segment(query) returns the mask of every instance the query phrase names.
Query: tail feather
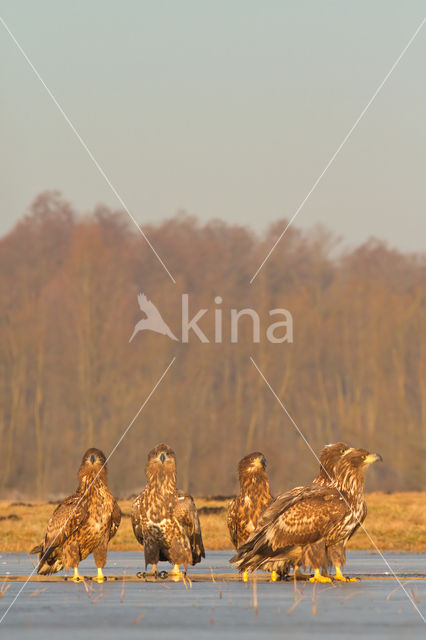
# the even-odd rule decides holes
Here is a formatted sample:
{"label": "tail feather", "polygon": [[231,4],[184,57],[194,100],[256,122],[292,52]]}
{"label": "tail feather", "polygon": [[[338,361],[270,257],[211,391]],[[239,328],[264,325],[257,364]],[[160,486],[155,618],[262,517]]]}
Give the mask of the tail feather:
{"label": "tail feather", "polygon": [[30,553],[39,555],[37,570],[37,574],[42,575],[48,575],[56,573],[64,568],[62,560],[57,548],[53,547],[44,548],[42,543],[32,549]]}
{"label": "tail feather", "polygon": [[33,548],[30,552],[30,554],[37,554],[42,553],[43,549],[43,547],[42,543]]}
{"label": "tail feather", "polygon": [[263,568],[268,568],[272,561],[279,561],[284,565],[290,565],[293,561],[293,557],[295,549],[293,546],[289,546],[273,549],[266,536],[266,528],[264,527],[252,535],[247,542],[238,549],[236,554],[231,558],[230,562],[235,563],[240,572],[247,570],[254,571]]}
{"label": "tail feather", "polygon": [[202,558],[205,558],[205,551],[202,538],[201,533],[194,533],[191,543],[192,557],[192,566],[200,562]]}

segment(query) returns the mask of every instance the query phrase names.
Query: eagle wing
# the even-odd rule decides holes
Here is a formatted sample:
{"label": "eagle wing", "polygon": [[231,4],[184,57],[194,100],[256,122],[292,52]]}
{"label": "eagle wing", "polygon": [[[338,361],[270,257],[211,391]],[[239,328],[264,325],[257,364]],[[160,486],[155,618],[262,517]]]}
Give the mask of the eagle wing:
{"label": "eagle wing", "polygon": [[341,533],[333,536],[333,532],[337,530],[346,517],[350,510],[336,489],[328,487],[315,487],[311,486],[296,492],[290,492],[285,498],[281,495],[281,500],[277,500],[269,507],[265,524],[254,533],[231,560],[237,564],[240,570],[248,568],[254,570],[271,560],[278,559],[291,560],[294,549],[309,548],[316,543],[324,545],[326,539],[333,543],[341,539]]}
{"label": "eagle wing", "polygon": [[199,562],[205,557],[205,552],[203,543],[200,523],[197,510],[192,496],[188,495],[181,491],[178,491],[178,495],[173,514],[185,531],[189,539],[192,553],[192,564],[194,565]]}
{"label": "eagle wing", "polygon": [[109,540],[111,540],[115,535],[121,522],[121,510],[116,500],[114,499],[113,509],[111,517],[111,523],[110,527]]}
{"label": "eagle wing", "polygon": [[240,516],[238,506],[239,508],[239,502],[238,498],[234,498],[228,505],[227,523],[231,539],[232,542],[235,548],[238,548],[239,539],[238,536],[238,524]]}
{"label": "eagle wing", "polygon": [[142,545],[144,544],[142,524],[142,512],[141,514],[142,506],[142,494],[137,497],[133,503],[132,508],[131,520],[134,534],[139,543]]}
{"label": "eagle wing", "polygon": [[78,493],[68,497],[61,503],[57,507],[49,520],[45,537],[44,542],[40,545],[34,548],[30,553],[41,553],[40,562],[46,560],[55,548],[62,546],[66,539],[70,537],[88,518],[88,507],[87,500],[83,499]]}
{"label": "eagle wing", "polygon": [[303,492],[297,496],[293,497],[273,522],[267,525],[265,535],[273,551],[279,548],[297,545],[304,545],[313,543],[327,535],[346,515],[348,508],[337,490],[325,487],[318,490],[307,491],[307,495],[303,496]]}

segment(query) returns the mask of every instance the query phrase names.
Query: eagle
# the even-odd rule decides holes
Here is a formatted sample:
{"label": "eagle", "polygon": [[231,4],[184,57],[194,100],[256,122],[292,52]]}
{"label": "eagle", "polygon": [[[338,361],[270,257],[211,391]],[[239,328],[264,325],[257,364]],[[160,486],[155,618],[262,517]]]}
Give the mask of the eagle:
{"label": "eagle", "polygon": [[227,523],[232,543],[236,549],[246,542],[257,526],[258,521],[263,511],[272,500],[268,478],[266,471],[266,460],[262,452],[253,452],[242,458],[238,465],[238,469],[240,488],[240,494],[231,501],[228,506]]}
{"label": "eagle", "polygon": [[42,575],[51,574],[70,567],[74,569],[73,581],[77,582],[84,579],[78,572],[79,562],[92,553],[98,570],[96,582],[104,582],[102,570],[107,560],[107,549],[109,541],[116,533],[121,521],[121,511],[107,485],[106,456],[98,448],[89,448],[83,456],[78,473],[79,484],[75,493],[68,497],[57,506],[48,523],[44,540],[31,550],[30,554],[39,554],[37,573]]}
{"label": "eagle", "polygon": [[361,449],[348,448],[334,466],[334,478],[330,484],[313,483],[307,487],[297,488],[288,499],[274,503],[263,516],[262,524],[231,560],[237,565],[240,571],[254,570],[266,567],[277,561],[297,566],[303,565],[314,569],[314,576],[309,579],[313,582],[330,582],[328,575],[321,575],[321,569],[326,569],[329,563],[328,550],[346,542],[358,527],[365,514],[364,485],[364,474],[369,465],[382,459],[380,455]]}
{"label": "eagle", "polygon": [[193,497],[176,488],[176,454],[167,444],[159,444],[149,452],[145,470],[147,481],[145,488],[133,503],[131,520],[135,537],[144,548],[145,570],[152,564],[152,575],[158,575],[157,565],[159,561],[168,561],[174,565],[172,574],[180,576],[180,564],[187,570],[187,564],[196,565],[205,555],[200,524]]}
{"label": "eagle", "polygon": [[[349,445],[344,442],[339,442],[324,446],[319,456],[320,468],[317,475],[308,487],[321,486],[334,486],[335,467],[342,456],[350,449]],[[298,486],[281,494],[274,500],[270,504],[259,519],[258,525],[259,529],[264,524],[304,490],[308,488],[304,486]],[[336,574],[335,579],[345,581],[347,580],[340,571],[345,562],[345,552],[343,543],[339,543],[332,547],[328,550],[329,565],[334,563],[336,570]],[[277,560],[263,566],[263,568],[271,571],[271,576],[273,580],[277,579],[288,574],[291,564],[285,561]],[[297,564],[293,567],[297,578],[307,578],[300,572],[300,568]],[[325,566],[322,571],[326,573]],[[308,547],[304,550],[308,553]]]}

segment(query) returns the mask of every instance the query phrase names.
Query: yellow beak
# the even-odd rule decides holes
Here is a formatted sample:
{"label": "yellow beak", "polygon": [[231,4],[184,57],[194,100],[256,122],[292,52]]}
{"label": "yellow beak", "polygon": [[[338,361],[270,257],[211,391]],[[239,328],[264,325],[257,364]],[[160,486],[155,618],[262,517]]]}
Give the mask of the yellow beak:
{"label": "yellow beak", "polygon": [[366,457],[364,463],[368,465],[377,461],[383,461],[382,456],[378,454],[374,453],[372,453],[367,456]]}

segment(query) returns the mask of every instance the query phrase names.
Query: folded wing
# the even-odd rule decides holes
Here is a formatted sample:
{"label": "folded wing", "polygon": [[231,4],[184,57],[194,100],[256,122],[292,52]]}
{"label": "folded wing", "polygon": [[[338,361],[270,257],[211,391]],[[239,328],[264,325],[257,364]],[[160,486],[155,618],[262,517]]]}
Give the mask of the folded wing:
{"label": "folded wing", "polygon": [[326,487],[303,490],[274,502],[263,516],[263,526],[254,533],[245,545],[241,547],[231,561],[236,563],[240,570],[249,569],[254,570],[264,565],[268,560],[275,559],[291,560],[293,551],[297,549],[333,538],[333,531],[347,514],[348,508],[337,490]]}
{"label": "folded wing", "polygon": [[142,505],[141,496],[138,496],[134,502],[132,506],[132,510],[131,519],[134,534],[139,543],[142,545],[144,544],[142,525],[142,518],[141,511]]}
{"label": "folded wing", "polygon": [[43,542],[31,550],[31,553],[39,553],[39,559],[38,573],[50,573],[58,570],[57,566],[58,562],[57,554],[53,552],[63,545],[66,540],[85,523],[88,517],[88,508],[87,501],[83,499],[81,495],[76,494],[67,498],[56,508],[49,521],[45,537]]}
{"label": "folded wing", "polygon": [[109,540],[111,540],[115,535],[117,531],[121,521],[121,510],[116,500],[114,498],[114,504],[111,519],[110,531],[109,536]]}
{"label": "folded wing", "polygon": [[180,524],[184,529],[189,539],[192,553],[192,564],[194,565],[200,562],[205,556],[205,552],[202,537],[200,524],[197,510],[194,502],[192,496],[188,495],[181,491],[178,491],[178,497],[174,511],[174,515]]}

